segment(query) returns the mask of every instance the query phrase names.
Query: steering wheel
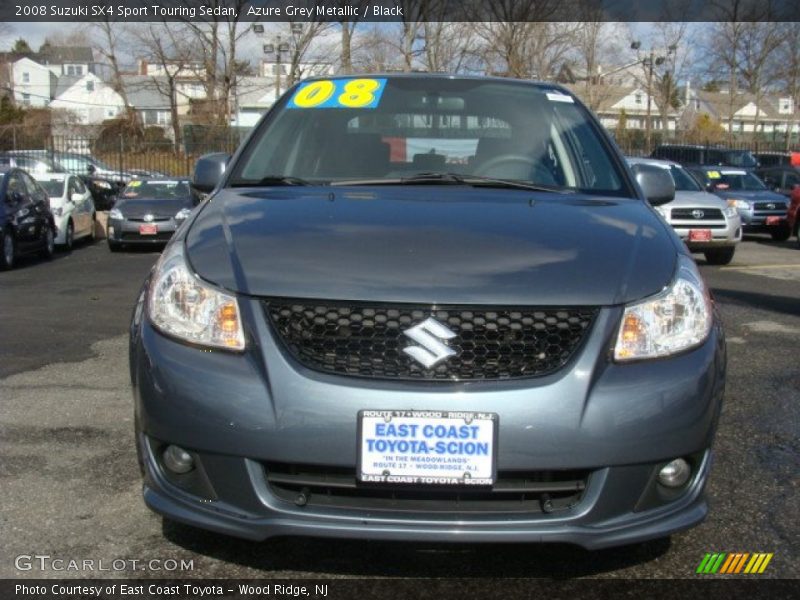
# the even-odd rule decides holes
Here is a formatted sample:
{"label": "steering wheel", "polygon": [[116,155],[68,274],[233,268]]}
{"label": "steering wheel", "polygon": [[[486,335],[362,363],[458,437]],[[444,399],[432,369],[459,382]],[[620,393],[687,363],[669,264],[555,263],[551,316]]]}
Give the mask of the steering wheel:
{"label": "steering wheel", "polygon": [[510,176],[513,178],[528,179],[532,171],[538,166],[538,162],[528,156],[516,154],[504,154],[490,159],[480,164],[474,172],[475,176],[487,176],[510,177],[506,175],[491,172],[501,165],[519,165],[525,168],[521,177],[514,175]]}

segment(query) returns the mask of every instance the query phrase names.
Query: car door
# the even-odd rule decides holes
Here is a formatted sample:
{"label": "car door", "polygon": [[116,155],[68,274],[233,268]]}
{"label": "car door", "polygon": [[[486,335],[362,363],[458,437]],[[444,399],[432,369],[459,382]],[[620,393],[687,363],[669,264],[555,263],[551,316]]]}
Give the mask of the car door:
{"label": "car door", "polygon": [[95,205],[91,193],[84,184],[80,177],[74,176],[73,178],[76,191],[81,197],[81,210],[85,220],[85,230],[87,234],[91,234],[91,231],[94,226],[93,216],[95,213]]}
{"label": "car door", "polygon": [[36,240],[40,241],[44,238],[45,228],[51,226],[51,214],[49,204],[49,197],[43,187],[39,184],[27,173],[23,171],[20,174],[27,190],[30,201],[30,209],[36,224]]}
{"label": "car door", "polygon": [[79,191],[76,184],[77,178],[70,175],[67,179],[67,198],[71,211],[72,220],[74,225],[76,238],[83,236],[88,228],[87,219],[86,208],[83,196]]}
{"label": "car door", "polygon": [[8,217],[14,231],[18,249],[23,252],[29,251],[32,246],[38,245],[39,241],[38,233],[39,221],[33,208],[30,196],[21,171],[15,170],[9,174],[6,196]]}

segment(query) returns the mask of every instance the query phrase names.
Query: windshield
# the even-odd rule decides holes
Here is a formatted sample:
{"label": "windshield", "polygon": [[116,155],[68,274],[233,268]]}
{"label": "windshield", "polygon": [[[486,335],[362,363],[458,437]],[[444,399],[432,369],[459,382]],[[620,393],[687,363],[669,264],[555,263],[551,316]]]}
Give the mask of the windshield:
{"label": "windshield", "polygon": [[190,193],[188,181],[184,180],[166,181],[154,181],[132,180],[122,192],[122,197],[127,198],[137,198],[160,199],[168,200],[188,197]]}
{"label": "windshield", "polygon": [[79,155],[63,155],[59,157],[61,164],[65,166],[69,171],[83,173],[87,172],[88,166],[91,165],[100,170],[113,171],[114,168],[96,159],[87,156]]}
{"label": "windshield", "polygon": [[[761,180],[751,173],[742,171],[723,171],[719,172],[709,173],[709,177],[716,185],[719,189],[728,189],[738,191],[761,191],[767,189]],[[719,177],[713,177],[716,173]]]}
{"label": "windshield", "polygon": [[752,153],[748,151],[730,151],[725,153],[725,162],[732,166],[747,168],[753,168],[757,167],[759,163]]}
{"label": "windshield", "polygon": [[49,197],[54,198],[58,198],[62,197],[64,193],[65,181],[53,180],[36,180],[45,190]]}
{"label": "windshield", "polygon": [[621,195],[624,187],[622,176],[587,113],[571,97],[548,88],[514,82],[448,79],[430,77],[320,80],[303,83],[282,100],[274,116],[263,123],[255,133],[232,173],[230,185],[257,185],[282,179],[318,184],[355,183],[408,183],[408,179],[431,173],[458,174],[448,182],[463,183],[465,178],[491,178],[518,181],[552,188]]}
{"label": "windshield", "polygon": [[674,181],[676,191],[682,191],[693,192],[702,191],[701,187],[691,175],[684,169],[676,165],[670,166],[670,173]]}

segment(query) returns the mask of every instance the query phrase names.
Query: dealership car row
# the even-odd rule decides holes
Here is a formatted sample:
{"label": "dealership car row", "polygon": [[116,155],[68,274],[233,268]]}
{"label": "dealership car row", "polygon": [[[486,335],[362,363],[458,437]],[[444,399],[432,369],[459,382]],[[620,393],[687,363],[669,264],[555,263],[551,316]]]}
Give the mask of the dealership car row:
{"label": "dealership car row", "polygon": [[[71,250],[75,242],[83,238],[94,240],[103,233],[112,252],[136,245],[165,245],[200,199],[187,177],[165,177],[161,173],[119,172],[88,155],[42,151],[0,152],[2,260],[0,268],[11,269],[19,256],[34,253],[48,259],[56,249]],[[692,252],[702,253],[709,264],[724,265],[733,261],[735,249],[745,233],[769,233],[775,241],[784,241],[795,235],[800,249],[800,153],[763,153],[756,156],[747,151],[691,146],[664,145],[656,148],[649,158],[628,158],[629,165],[636,171],[637,165],[653,165],[667,170],[675,181],[676,195],[672,202],[656,207],[656,211],[670,224]],[[104,228],[97,225],[99,211],[107,211]]]}

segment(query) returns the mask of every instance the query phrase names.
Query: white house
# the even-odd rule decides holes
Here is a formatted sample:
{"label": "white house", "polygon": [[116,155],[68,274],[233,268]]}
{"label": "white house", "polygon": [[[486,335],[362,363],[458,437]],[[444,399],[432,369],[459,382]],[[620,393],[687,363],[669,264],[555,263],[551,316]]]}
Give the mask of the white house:
{"label": "white house", "polygon": [[[596,85],[589,87],[581,83],[566,86],[596,113],[604,127],[615,130],[624,111],[627,129],[646,129],[648,95],[643,86],[634,86]],[[654,94],[650,99],[650,110],[651,130],[665,129],[673,131],[677,128],[678,114],[671,107],[662,117],[657,98]]]}
{"label": "white house", "polygon": [[57,96],[50,104],[51,108],[69,110],[77,116],[78,123],[84,125],[94,125],[99,124],[108,119],[114,118],[123,113],[125,105],[121,96],[92,72],[80,77],[63,77],[59,79]]}
{"label": "white house", "polygon": [[698,115],[707,114],[717,121],[726,132],[730,127],[733,133],[753,134],[757,130],[759,134],[785,134],[788,128],[794,133],[798,131],[798,123],[800,116],[791,97],[767,94],[759,98],[752,94],[741,92],[732,95],[728,91],[714,92],[692,89],[688,85],[685,94],[685,108],[683,120],[688,127]]}
{"label": "white house", "polygon": [[49,105],[55,94],[57,76],[47,67],[36,62],[29,58],[25,57],[17,60],[13,63],[11,71],[15,102],[21,106],[32,107],[45,107]]}
{"label": "white house", "polygon": [[235,92],[235,108],[230,125],[244,127],[253,127],[267,110],[271,107],[275,100],[275,80],[271,77],[243,77],[238,80]]}

